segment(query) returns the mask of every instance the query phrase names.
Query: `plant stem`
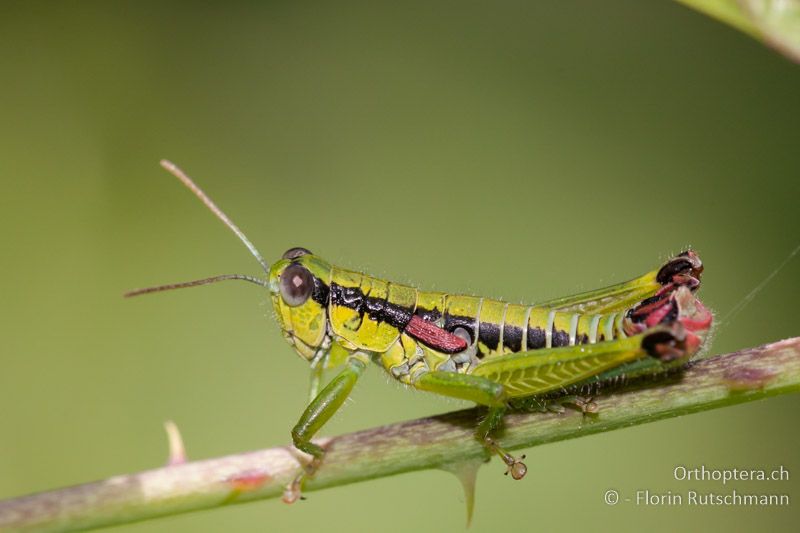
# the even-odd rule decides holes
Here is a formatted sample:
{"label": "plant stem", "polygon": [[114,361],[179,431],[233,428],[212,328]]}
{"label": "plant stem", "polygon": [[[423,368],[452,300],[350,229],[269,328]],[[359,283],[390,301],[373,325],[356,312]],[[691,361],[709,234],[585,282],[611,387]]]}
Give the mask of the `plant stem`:
{"label": "plant stem", "polygon": [[763,39],[762,34],[744,10],[737,0],[676,0],[676,1],[733,27],[759,40]]}
{"label": "plant stem", "polygon": [[[0,502],[0,531],[67,531],[120,524],[254,500],[279,497],[298,472],[302,458],[290,446],[286,446],[224,457],[180,464],[8,500]],[[562,413],[512,413],[505,417],[505,429],[500,439],[506,449],[527,448],[544,443],[567,439],[800,390],[800,337],[699,361],[683,372],[665,381],[639,382],[594,398],[600,413],[595,419],[586,419],[580,412],[568,410]],[[304,488],[309,491],[417,470],[436,468],[452,469],[454,464],[475,462],[485,457],[485,452],[473,435],[480,409],[471,409],[386,426],[317,441],[329,447],[322,469]]]}

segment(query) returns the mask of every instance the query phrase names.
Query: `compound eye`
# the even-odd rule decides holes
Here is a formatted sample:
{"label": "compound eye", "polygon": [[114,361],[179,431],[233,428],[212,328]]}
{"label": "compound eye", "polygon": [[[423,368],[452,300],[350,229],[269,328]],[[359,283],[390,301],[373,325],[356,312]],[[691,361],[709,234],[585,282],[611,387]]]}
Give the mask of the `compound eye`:
{"label": "compound eye", "polygon": [[304,267],[298,264],[291,264],[281,273],[280,290],[282,298],[287,305],[294,307],[301,305],[306,302],[312,293],[313,287],[313,278],[311,273]]}
{"label": "compound eye", "polygon": [[312,252],[307,249],[300,247],[296,247],[288,250],[281,256],[285,259],[295,259],[302,256],[306,255],[310,255]]}

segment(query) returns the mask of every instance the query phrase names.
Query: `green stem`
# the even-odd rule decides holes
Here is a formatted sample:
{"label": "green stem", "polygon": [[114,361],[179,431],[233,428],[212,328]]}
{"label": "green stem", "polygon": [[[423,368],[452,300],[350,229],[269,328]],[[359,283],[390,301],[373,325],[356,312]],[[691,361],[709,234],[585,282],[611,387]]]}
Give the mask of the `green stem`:
{"label": "green stem", "polygon": [[675,0],[678,2],[719,21],[727,24],[743,32],[760,41],[763,40],[762,34],[741,6],[737,0]]}
{"label": "green stem", "polygon": [[[261,499],[279,497],[298,472],[299,464],[296,453],[288,446],[175,465],[8,500],[0,501],[0,531],[67,531],[119,524]],[[581,413],[570,411],[562,413],[513,413],[506,416],[502,442],[505,448],[526,448],[545,443],[572,438],[800,390],[800,337],[703,360],[668,381],[639,383],[596,397],[600,415],[592,422],[585,421]],[[411,471],[434,468],[452,469],[453,463],[473,463],[483,457],[485,452],[472,435],[481,410],[471,409],[357,432],[317,442],[329,448],[323,466],[305,488],[310,491]]]}
{"label": "green stem", "polygon": [[771,47],[793,61],[800,63],[800,0],[675,0],[678,2],[707,15],[740,31]]}

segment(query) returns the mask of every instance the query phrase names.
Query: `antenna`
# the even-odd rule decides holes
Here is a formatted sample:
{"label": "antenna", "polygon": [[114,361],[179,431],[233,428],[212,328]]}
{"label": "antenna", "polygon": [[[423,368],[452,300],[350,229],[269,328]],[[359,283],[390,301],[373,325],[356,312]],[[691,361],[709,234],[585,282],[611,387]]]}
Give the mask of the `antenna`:
{"label": "antenna", "polygon": [[127,298],[152,293],[177,289],[204,285],[226,280],[241,280],[256,284],[269,289],[269,284],[265,281],[251,276],[239,274],[225,274],[197,280],[136,289],[126,292],[123,296]]}
{"label": "antenna", "polygon": [[[206,207],[232,231],[244,244],[260,264],[264,271],[269,275],[269,266],[260,253],[247,237],[217,205],[196,185],[192,179],[175,164],[167,160],[161,160],[160,165],[178,179],[203,202]],[[248,275],[240,274],[225,274],[206,278],[190,281],[136,289],[125,293],[124,297],[133,297],[145,294],[170,290],[204,285],[226,280],[241,280],[256,284],[269,289],[268,282]]]}
{"label": "antenna", "polygon": [[218,206],[196,185],[192,179],[175,164],[167,160],[161,160],[160,165],[178,179],[192,192],[200,199],[203,204],[235,234],[245,245],[260,264],[265,273],[269,274],[269,266],[257,249],[246,236]]}

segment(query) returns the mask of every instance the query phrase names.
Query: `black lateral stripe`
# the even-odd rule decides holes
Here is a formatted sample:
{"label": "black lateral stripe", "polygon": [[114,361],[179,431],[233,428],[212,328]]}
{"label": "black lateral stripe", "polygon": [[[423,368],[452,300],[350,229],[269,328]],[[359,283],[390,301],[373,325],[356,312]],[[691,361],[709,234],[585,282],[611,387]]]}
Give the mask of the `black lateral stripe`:
{"label": "black lateral stripe", "polygon": [[430,322],[436,322],[443,316],[437,307],[431,310],[419,307],[415,310],[415,314],[419,316],[423,319]]}
{"label": "black lateral stripe", "polygon": [[312,275],[313,282],[312,299],[316,302],[322,306],[327,307],[329,303],[330,291],[329,287],[321,280],[315,276]]}
{"label": "black lateral stripe", "polygon": [[410,309],[391,303],[387,301],[384,306],[380,317],[376,317],[376,320],[381,320],[401,331],[405,328],[413,316]]}
{"label": "black lateral stripe", "polygon": [[342,305],[355,310],[359,313],[363,315],[365,311],[364,306],[364,296],[360,288],[350,287],[342,287],[341,289]]}
{"label": "black lateral stripe", "polygon": [[444,318],[444,329],[451,333],[456,327],[463,327],[468,330],[474,337],[473,331],[475,327],[475,318],[466,316],[452,315],[446,313]]}
{"label": "black lateral stripe", "polygon": [[540,349],[546,347],[546,335],[544,329],[537,327],[528,327],[527,343],[527,347],[529,350],[536,349]]}
{"label": "black lateral stripe", "polygon": [[330,305],[344,306],[349,307],[344,301],[343,292],[343,288],[339,285],[335,283],[331,283],[330,290]]}
{"label": "black lateral stripe", "polygon": [[364,296],[360,288],[348,287],[343,287],[335,283],[331,283],[330,292],[330,304],[351,308],[361,314],[367,314],[370,319],[379,322],[384,322],[402,331],[407,325],[413,315],[410,309],[390,302],[383,298]]}
{"label": "black lateral stripe", "polygon": [[491,350],[496,350],[498,347],[500,339],[500,325],[487,322],[481,322],[479,328],[479,340]]}
{"label": "black lateral stripe", "polygon": [[386,300],[367,296],[364,299],[364,306],[366,311],[373,320],[377,320],[376,316],[377,317],[382,315],[386,304]]}
{"label": "black lateral stripe", "polygon": [[518,352],[521,350],[522,338],[522,328],[513,325],[505,324],[503,338],[503,346],[507,348],[512,352]]}
{"label": "black lateral stripe", "polygon": [[552,339],[551,346],[554,347],[566,346],[569,345],[569,332],[561,330],[557,330],[553,326],[552,335]]}

